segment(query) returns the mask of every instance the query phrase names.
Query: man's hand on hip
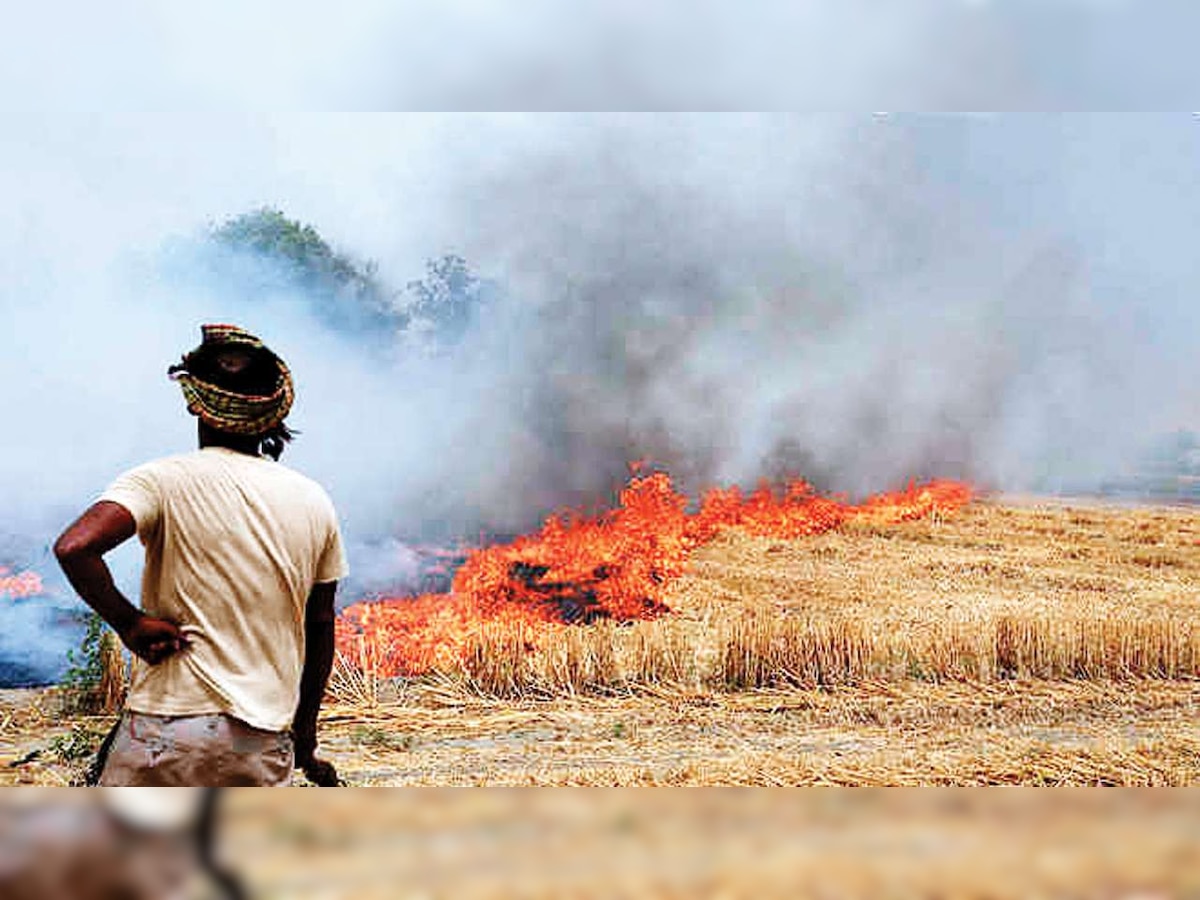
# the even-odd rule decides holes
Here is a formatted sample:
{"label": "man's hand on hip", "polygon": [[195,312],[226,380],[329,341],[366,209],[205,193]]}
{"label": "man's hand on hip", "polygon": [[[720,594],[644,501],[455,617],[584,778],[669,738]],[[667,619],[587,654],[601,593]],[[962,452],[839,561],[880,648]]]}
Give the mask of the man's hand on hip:
{"label": "man's hand on hip", "polygon": [[130,652],[151,665],[159,664],[187,648],[190,643],[178,624],[168,620],[142,615],[135,619],[130,626],[121,632],[119,636]]}

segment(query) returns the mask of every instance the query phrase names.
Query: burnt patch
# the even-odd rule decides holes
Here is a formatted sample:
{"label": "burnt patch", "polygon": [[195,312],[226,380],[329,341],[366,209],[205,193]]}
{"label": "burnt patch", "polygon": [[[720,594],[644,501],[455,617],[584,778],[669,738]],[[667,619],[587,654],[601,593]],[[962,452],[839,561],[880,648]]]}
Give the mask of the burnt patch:
{"label": "burnt patch", "polygon": [[554,611],[557,617],[565,623],[586,625],[610,617],[611,613],[599,602],[597,590],[600,584],[612,576],[607,566],[598,567],[589,578],[577,581],[546,581],[551,568],[545,565],[520,561],[512,564],[509,569],[509,578],[519,586],[517,593]]}

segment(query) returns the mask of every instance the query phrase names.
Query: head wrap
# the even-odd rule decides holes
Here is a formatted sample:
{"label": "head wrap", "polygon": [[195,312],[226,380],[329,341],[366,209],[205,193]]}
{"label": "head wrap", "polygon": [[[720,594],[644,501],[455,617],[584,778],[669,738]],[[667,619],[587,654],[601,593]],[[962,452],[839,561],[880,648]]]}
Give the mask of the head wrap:
{"label": "head wrap", "polygon": [[[170,367],[169,376],[179,384],[187,403],[188,411],[216,430],[231,434],[252,436],[264,434],[282,423],[290,411],[294,398],[294,386],[291,374],[284,361],[270,351],[260,339],[237,326],[224,324],[202,325],[202,344],[183,357],[181,364]],[[246,350],[261,362],[273,363],[273,384],[270,390],[261,394],[243,394],[223,388],[209,380],[211,365],[204,365],[223,350]]]}

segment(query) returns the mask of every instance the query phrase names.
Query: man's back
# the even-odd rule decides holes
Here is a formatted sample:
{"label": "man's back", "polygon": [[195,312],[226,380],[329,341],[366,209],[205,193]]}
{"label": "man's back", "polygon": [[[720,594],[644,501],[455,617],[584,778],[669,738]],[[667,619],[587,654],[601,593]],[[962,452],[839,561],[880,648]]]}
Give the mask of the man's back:
{"label": "man's back", "polygon": [[304,657],[305,603],[314,584],[338,580],[346,571],[333,505],[319,485],[277,462],[219,447],[208,448],[150,463],[121,476],[100,499],[123,505],[133,516],[146,551],[141,605],[148,614],[180,623],[191,646],[161,664],[135,668],[129,701],[131,711],[167,716],[225,713],[267,732],[286,730],[296,709]]}
{"label": "man's back", "polygon": [[[332,503],[319,486],[276,462],[295,435],[286,422],[296,393],[290,369],[259,337],[233,324],[203,324],[201,344],[168,368],[197,424],[198,452],[155,461],[125,474],[58,537],[53,550],[71,585],[137,658],[127,708],[104,743],[96,769],[100,785],[112,787],[170,787],[275,786],[287,784],[295,764],[317,785],[338,785],[336,770],[316,755],[319,711],[335,657],[336,583],[348,573]],[[147,550],[140,608],[122,593],[103,557],[137,533]]]}

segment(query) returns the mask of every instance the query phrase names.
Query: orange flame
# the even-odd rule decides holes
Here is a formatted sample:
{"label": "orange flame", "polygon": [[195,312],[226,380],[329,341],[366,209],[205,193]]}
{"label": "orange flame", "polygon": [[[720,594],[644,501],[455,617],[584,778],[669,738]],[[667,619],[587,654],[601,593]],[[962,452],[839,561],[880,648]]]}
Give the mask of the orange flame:
{"label": "orange flame", "polygon": [[9,568],[0,565],[0,599],[16,599],[44,594],[44,587],[40,576],[35,572],[27,570],[13,574]]}
{"label": "orange flame", "polygon": [[455,662],[484,623],[586,623],[600,618],[624,621],[654,618],[670,611],[663,601],[672,582],[684,572],[690,552],[727,528],[741,528],[755,535],[792,539],[825,532],[853,519],[885,524],[906,521],[956,509],[971,500],[971,487],[957,482],[937,481],[870,498],[858,506],[815,495],[808,484],[798,480],[780,494],[765,486],[747,495],[735,488],[709,490],[691,512],[688,498],[675,490],[669,476],[660,472],[633,478],[621,493],[618,507],[594,519],[562,514],[548,519],[539,531],[508,543],[472,550],[455,575],[450,593],[359,602],[345,609],[338,621],[338,649],[352,661],[367,642],[377,651],[379,675],[413,675]]}

